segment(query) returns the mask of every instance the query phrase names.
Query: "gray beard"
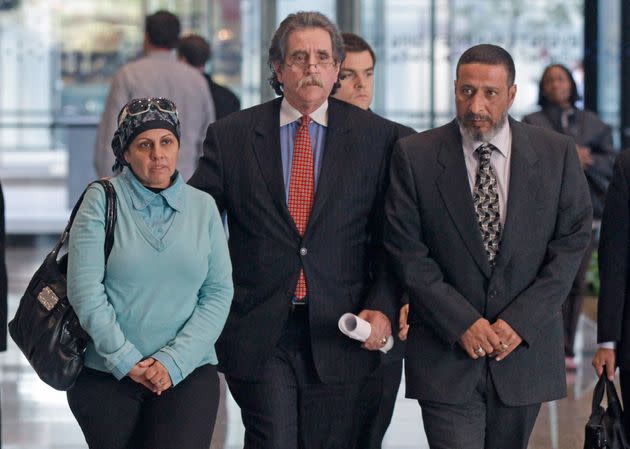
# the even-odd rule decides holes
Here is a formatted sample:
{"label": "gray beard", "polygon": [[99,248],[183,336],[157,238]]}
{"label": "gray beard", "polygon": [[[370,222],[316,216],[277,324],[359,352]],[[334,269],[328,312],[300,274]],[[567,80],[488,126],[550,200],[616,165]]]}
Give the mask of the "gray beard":
{"label": "gray beard", "polygon": [[485,133],[477,129],[467,127],[465,123],[458,117],[457,120],[459,124],[461,129],[466,133],[469,138],[476,142],[490,142],[491,139],[494,138],[501,128],[503,127],[507,120],[507,112],[506,110],[499,120],[490,130]]}

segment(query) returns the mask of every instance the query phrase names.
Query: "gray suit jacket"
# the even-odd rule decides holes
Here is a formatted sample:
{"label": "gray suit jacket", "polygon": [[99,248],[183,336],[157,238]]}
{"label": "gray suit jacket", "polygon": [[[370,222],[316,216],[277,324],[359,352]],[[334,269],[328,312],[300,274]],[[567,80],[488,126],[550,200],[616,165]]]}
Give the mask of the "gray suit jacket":
{"label": "gray suit jacket", "polygon": [[[406,360],[407,397],[453,404],[462,403],[471,396],[486,362],[501,400],[508,405],[532,404],[563,397],[566,393],[560,307],[567,295],[590,236],[591,209],[587,187],[572,140],[557,133],[520,123],[511,119],[512,147],[507,213],[500,250],[494,270],[490,268],[483,246],[472,201],[457,122],[402,139],[395,148],[391,164],[391,182],[386,201],[385,247],[391,257],[394,269],[410,298],[411,315]],[[510,324],[523,339],[523,343],[500,363],[488,358],[472,360],[458,344],[459,337],[481,316],[493,322],[500,318]]]}
{"label": "gray suit jacket", "polygon": [[[601,218],[603,213],[606,192],[613,173],[613,163],[617,153],[613,145],[612,129],[598,118],[594,112],[587,110],[575,110],[571,120],[571,135],[575,140],[576,144],[590,148],[593,164],[584,170],[591,194],[591,199],[595,218]],[[563,133],[560,119],[562,111],[559,107],[549,106],[542,110],[523,117],[523,123],[544,127]]]}

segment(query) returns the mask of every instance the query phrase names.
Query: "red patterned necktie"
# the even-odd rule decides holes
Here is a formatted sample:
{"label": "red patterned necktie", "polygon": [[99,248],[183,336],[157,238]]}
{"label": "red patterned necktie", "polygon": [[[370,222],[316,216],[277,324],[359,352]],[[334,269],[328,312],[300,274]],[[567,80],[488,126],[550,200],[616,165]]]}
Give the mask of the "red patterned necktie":
{"label": "red patterned necktie", "polygon": [[[314,165],[309,130],[310,117],[303,116],[295,137],[294,144],[294,150],[292,162],[288,204],[289,211],[301,236],[303,236],[307,225],[313,204],[314,194]],[[300,273],[295,291],[295,299],[302,300],[307,296],[307,287],[303,269],[300,269]]]}

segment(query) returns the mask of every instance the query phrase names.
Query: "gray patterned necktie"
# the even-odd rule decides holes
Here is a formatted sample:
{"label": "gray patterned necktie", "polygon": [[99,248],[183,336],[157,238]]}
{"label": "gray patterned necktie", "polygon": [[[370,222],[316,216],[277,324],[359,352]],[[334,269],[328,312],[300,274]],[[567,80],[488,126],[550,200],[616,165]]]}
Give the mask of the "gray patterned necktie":
{"label": "gray patterned necktie", "polygon": [[499,251],[502,228],[500,218],[499,198],[497,180],[496,174],[490,163],[492,151],[496,149],[492,144],[484,143],[475,150],[479,159],[479,166],[477,171],[473,193],[473,200],[484,247],[491,267],[494,267],[496,257]]}

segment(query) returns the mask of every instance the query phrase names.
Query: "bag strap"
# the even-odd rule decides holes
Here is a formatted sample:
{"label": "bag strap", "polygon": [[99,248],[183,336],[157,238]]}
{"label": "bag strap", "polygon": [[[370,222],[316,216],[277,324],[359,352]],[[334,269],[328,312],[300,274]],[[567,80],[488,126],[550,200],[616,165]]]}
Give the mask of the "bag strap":
{"label": "bag strap", "polygon": [[114,242],[114,232],[116,223],[117,215],[116,193],[112,183],[106,179],[95,181],[99,183],[104,187],[106,195],[105,233],[105,242],[104,246],[105,256],[105,261],[106,263],[111,252]]}
{"label": "bag strap", "polygon": [[605,370],[600,377],[594,389],[592,405],[592,413],[596,412],[599,409],[605,392],[607,399],[607,408],[610,412],[614,410],[614,413],[620,415],[622,411],[621,403],[618,396],[614,383],[607,378]]}
{"label": "bag strap", "polygon": [[604,393],[606,388],[606,384],[607,380],[605,371],[604,371],[597,382],[594,389],[592,403],[592,413],[594,413],[598,410],[603,399]]}
{"label": "bag strap", "polygon": [[606,381],[606,389],[608,408],[613,408],[621,413],[621,403],[618,396],[616,389],[613,382],[606,378],[605,383]]}
{"label": "bag strap", "polygon": [[67,224],[58,242],[51,252],[56,255],[67,240],[74,220],[86,192],[91,185],[97,183],[101,185],[104,189],[106,197],[105,222],[105,241],[104,245],[105,261],[106,263],[112,249],[114,241],[114,233],[117,215],[116,194],[115,190],[111,182],[107,179],[100,179],[90,183],[83,192],[74,206]]}

